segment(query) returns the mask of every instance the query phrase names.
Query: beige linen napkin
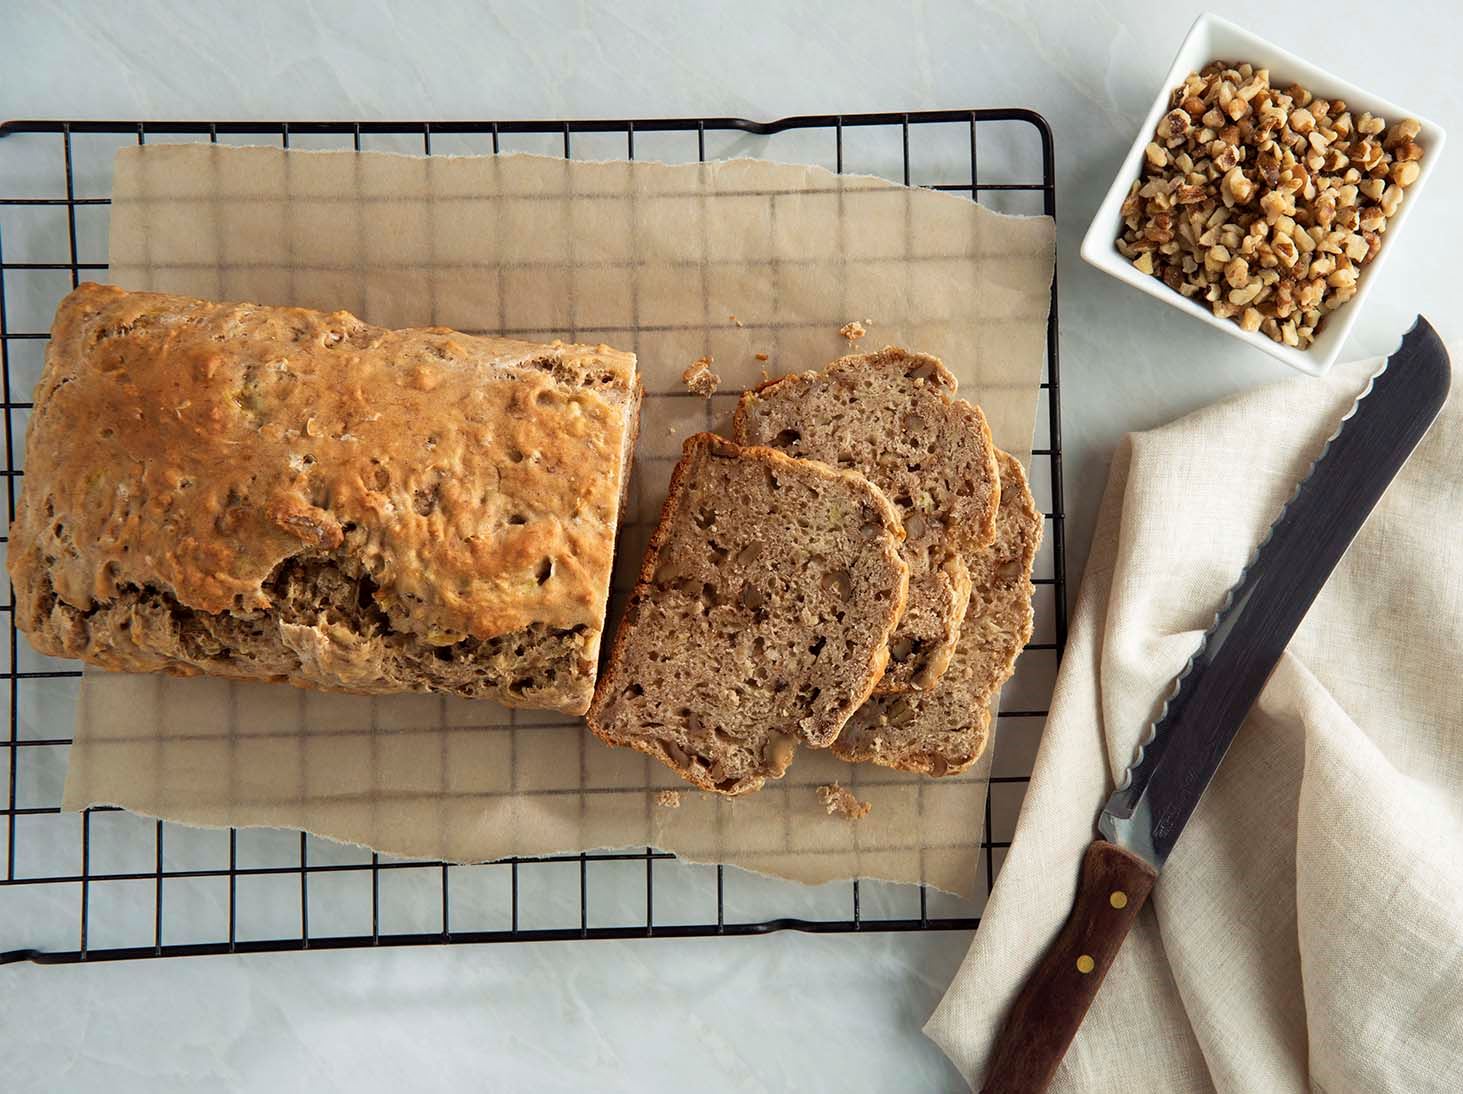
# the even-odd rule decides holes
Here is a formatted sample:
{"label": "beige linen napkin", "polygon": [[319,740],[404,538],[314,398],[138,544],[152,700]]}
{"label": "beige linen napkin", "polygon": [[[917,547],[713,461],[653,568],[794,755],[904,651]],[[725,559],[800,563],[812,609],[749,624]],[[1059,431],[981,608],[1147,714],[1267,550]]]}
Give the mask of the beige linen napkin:
{"label": "beige linen napkin", "polygon": [[[1463,1090],[1463,618],[1463,401],[1455,397],[1385,497],[1308,615],[1193,817],[1057,1075],[1054,1091],[1414,1092]],[[1006,1008],[1071,908],[1081,851],[1094,835],[1094,818],[1166,690],[1274,515],[1379,361],[1338,369],[1329,380],[1298,380],[1246,394],[1125,442],[1116,455],[1050,718],[1015,839],[967,959],[926,1029],[977,1087]]]}

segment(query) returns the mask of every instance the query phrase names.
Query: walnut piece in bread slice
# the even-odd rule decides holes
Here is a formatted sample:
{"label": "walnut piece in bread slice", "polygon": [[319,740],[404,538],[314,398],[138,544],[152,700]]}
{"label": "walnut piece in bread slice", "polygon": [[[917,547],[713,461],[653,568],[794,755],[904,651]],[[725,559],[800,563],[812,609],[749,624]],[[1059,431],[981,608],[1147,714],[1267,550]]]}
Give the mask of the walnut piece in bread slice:
{"label": "walnut piece in bread slice", "polygon": [[903,532],[893,506],[861,475],[762,448],[740,446],[704,432],[688,438],[587,719],[592,732],[610,744],[628,746],[658,758],[700,788],[735,796],[783,775],[799,742],[828,748],[886,668],[890,636],[905,606],[909,573],[899,551]]}
{"label": "walnut piece in bread slice", "polygon": [[937,776],[960,773],[976,761],[988,743],[992,697],[1013,673],[1015,661],[1031,635],[1033,626],[1031,569],[1042,537],[1043,519],[1033,500],[1022,467],[1014,457],[998,450],[1001,490],[994,543],[970,558],[974,589],[954,657],[939,685],[931,692],[897,696],[874,696],[849,720],[834,748],[835,755],[851,762],[864,761]]}
{"label": "walnut piece in bread slice", "polygon": [[955,397],[956,379],[937,358],[888,346],[879,353],[844,356],[821,370],[786,376],[743,394],[733,420],[734,439],[741,444],[756,444],[863,473],[895,503],[908,534],[902,549],[911,571],[909,606],[891,644],[891,665],[875,692],[906,692],[933,688],[944,673],[955,649],[972,587],[965,557],[991,543],[1000,486],[990,432],[980,408]]}

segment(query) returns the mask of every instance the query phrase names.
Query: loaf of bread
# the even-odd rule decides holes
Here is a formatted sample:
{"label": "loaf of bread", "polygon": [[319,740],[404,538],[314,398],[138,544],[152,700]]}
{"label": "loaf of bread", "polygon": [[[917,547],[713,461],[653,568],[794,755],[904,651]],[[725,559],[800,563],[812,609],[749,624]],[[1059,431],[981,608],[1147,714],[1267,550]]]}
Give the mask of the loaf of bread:
{"label": "loaf of bread", "polygon": [[982,753],[988,743],[992,698],[1013,673],[1014,663],[1031,635],[1033,624],[1031,572],[1042,535],[1043,517],[1033,501],[1022,466],[1011,455],[999,451],[1000,499],[993,543],[970,558],[974,589],[954,657],[936,689],[918,694],[874,696],[854,714],[833,746],[835,754],[848,761],[870,761],[886,766],[938,776],[965,771]]}
{"label": "loaf of bread", "polygon": [[890,668],[875,690],[880,693],[926,690],[936,686],[954,652],[972,588],[966,558],[991,543],[1000,485],[990,433],[980,408],[955,397],[957,380],[937,358],[889,347],[879,353],[845,356],[821,370],[786,376],[743,394],[734,416],[734,438],[738,443],[769,446],[793,456],[817,460],[863,473],[892,500],[908,533],[902,549],[911,571],[908,609],[892,640]]}
{"label": "loaf of bread", "polygon": [[10,533],[9,568],[16,595],[15,622],[39,651],[120,670],[200,673],[367,693],[431,690],[580,714],[588,709],[598,661],[615,537],[637,425],[640,392],[633,355],[606,348],[471,337],[440,328],[393,331],[370,326],[346,313],[220,303],[85,283],[61,302],[28,431],[23,491]]}
{"label": "loaf of bread", "polygon": [[731,795],[750,791],[783,774],[799,742],[827,748],[870,692],[888,662],[888,639],[904,607],[909,573],[899,551],[903,532],[888,500],[861,475],[762,448],[738,446],[709,433],[688,438],[589,714],[589,727],[608,743],[636,748],[662,761],[700,788]]}

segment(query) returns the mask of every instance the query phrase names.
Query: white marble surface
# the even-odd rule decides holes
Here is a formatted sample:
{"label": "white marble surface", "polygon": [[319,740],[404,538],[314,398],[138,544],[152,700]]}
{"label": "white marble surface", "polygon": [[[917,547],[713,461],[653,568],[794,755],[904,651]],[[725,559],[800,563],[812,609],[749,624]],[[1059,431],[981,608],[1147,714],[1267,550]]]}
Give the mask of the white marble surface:
{"label": "white marble surface", "polygon": [[[756,2],[679,7],[626,3],[439,4],[431,17],[388,3],[12,4],[0,21],[0,109],[12,117],[233,118],[508,118],[733,114],[762,119],[807,112],[1025,105],[1041,110],[1054,126],[1058,150],[1062,346],[1070,560],[1077,575],[1115,440],[1237,390],[1288,375],[1281,366],[1080,265],[1076,243],[1198,6],[1111,0],[1101,5],[995,0],[986,3]],[[964,936],[782,937],[768,939],[535,945],[180,960],[85,967],[0,969],[0,1087],[9,1090],[425,1089],[648,1090],[693,1083],[704,1090],[962,1090],[960,1078],[918,1030],[958,964]],[[1389,8],[1340,0],[1318,18],[1290,6],[1235,0],[1223,13],[1461,134],[1454,42],[1463,19],[1443,0]],[[1455,336],[1450,308],[1463,220],[1456,153],[1442,167],[1358,325],[1348,355],[1384,353],[1418,310]]]}

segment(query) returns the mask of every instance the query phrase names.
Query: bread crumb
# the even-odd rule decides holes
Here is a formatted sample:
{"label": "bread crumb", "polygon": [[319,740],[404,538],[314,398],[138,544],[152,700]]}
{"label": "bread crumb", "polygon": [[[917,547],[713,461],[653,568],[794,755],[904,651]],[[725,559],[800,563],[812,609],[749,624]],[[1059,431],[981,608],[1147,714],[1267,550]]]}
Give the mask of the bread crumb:
{"label": "bread crumb", "polygon": [[816,792],[828,815],[841,815],[850,820],[858,820],[867,815],[872,807],[870,803],[859,800],[852,792],[836,783],[818,786]]}
{"label": "bread crumb", "polygon": [[779,778],[784,774],[791,763],[796,752],[796,739],[789,735],[774,731],[765,747],[765,759],[769,774],[775,778]]}
{"label": "bread crumb", "polygon": [[769,360],[769,355],[765,353],[756,353],[754,356],[757,361],[761,362],[765,362]]}
{"label": "bread crumb", "polygon": [[678,435],[678,428],[674,425],[668,425],[667,428],[667,434],[673,436]]}
{"label": "bread crumb", "polygon": [[720,377],[711,367],[714,361],[712,356],[708,355],[699,358],[682,373],[682,381],[691,392],[709,400],[720,384]]}
{"label": "bread crumb", "polygon": [[838,333],[850,342],[857,342],[866,336],[867,332],[864,326],[858,320],[853,320],[840,327]]}
{"label": "bread crumb", "polygon": [[663,807],[671,809],[679,808],[681,804],[680,792],[675,790],[661,790],[656,797],[657,804]]}
{"label": "bread crumb", "polygon": [[743,327],[744,325],[734,313],[729,316],[729,321],[736,325],[738,327]]}

